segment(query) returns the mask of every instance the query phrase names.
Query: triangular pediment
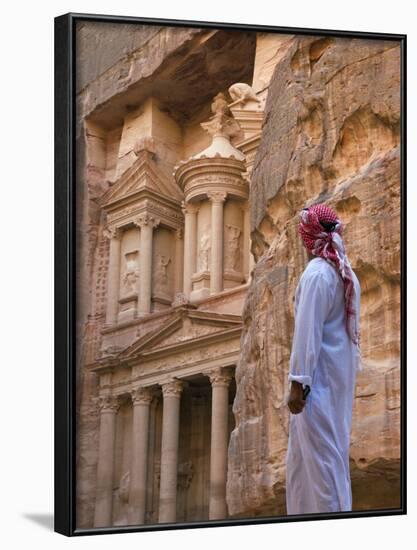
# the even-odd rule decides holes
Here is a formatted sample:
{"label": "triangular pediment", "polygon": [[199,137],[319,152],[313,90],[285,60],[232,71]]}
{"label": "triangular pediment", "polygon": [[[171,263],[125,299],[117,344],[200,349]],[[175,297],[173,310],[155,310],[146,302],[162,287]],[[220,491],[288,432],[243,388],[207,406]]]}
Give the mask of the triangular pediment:
{"label": "triangular pediment", "polygon": [[174,180],[171,181],[158,167],[152,157],[148,152],[144,151],[137,159],[120,177],[102,197],[100,202],[104,206],[109,205],[123,199],[131,197],[140,192],[147,191],[173,199],[181,201],[184,195]]}
{"label": "triangular pediment", "polygon": [[154,330],[149,333],[142,336],[135,342],[119,354],[119,359],[127,359],[141,355],[146,355],[169,349],[174,349],[177,347],[184,347],[187,343],[195,345],[202,344],[213,337],[224,335],[231,331],[241,330],[242,322],[241,315],[223,314],[193,310],[183,310],[179,312],[173,312],[172,317],[167,321],[165,321],[163,327]]}

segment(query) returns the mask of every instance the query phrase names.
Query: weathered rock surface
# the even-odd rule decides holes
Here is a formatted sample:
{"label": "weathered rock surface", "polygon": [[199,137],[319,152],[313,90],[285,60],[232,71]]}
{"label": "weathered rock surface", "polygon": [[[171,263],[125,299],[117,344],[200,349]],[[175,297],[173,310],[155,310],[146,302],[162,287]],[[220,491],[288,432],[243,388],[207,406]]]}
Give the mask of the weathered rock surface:
{"label": "weathered rock surface", "polygon": [[230,440],[227,498],[230,513],[236,516],[253,516],[285,513],[285,462],[289,414],[286,407],[287,377],[293,327],[293,302],[296,285],[308,259],[297,234],[298,210],[312,202],[325,201],[335,208],[346,224],[345,239],[351,263],[360,280],[362,289],[361,316],[363,372],[358,375],[352,434],[351,457],[354,509],[399,506],[400,408],[400,164],[399,138],[400,124],[400,52],[398,43],[366,40],[297,37],[276,66],[267,100],[262,138],[255,161],[251,185],[251,214],[252,250],[257,260],[244,308],[244,330],[241,341],[241,355],[236,374],[237,393],[233,408],[236,424]]}

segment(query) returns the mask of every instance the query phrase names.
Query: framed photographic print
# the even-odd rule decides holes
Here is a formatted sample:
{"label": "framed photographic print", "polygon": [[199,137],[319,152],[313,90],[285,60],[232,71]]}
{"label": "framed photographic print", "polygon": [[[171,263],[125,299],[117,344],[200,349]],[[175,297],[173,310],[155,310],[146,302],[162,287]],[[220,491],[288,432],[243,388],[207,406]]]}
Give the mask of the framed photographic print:
{"label": "framed photographic print", "polygon": [[55,18],[55,229],[55,531],[69,536],[121,532],[406,514],[405,393],[406,214],[405,195],[405,77],[406,35],[322,30],[226,23],[69,14]]}

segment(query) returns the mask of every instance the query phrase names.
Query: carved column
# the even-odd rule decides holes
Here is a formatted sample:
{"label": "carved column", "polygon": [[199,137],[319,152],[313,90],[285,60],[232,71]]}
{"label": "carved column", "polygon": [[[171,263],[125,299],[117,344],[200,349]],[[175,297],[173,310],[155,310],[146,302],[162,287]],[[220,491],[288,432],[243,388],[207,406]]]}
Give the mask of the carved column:
{"label": "carved column", "polygon": [[149,416],[150,406],[153,396],[153,392],[150,388],[140,387],[131,392],[133,406],[132,451],[129,502],[129,524],[145,524],[146,501],[148,449],[149,423]]}
{"label": "carved column", "polygon": [[107,296],[106,323],[109,324],[114,324],[117,322],[120,279],[120,258],[121,238],[121,234],[120,230],[112,229],[107,229],[105,233],[110,240],[109,261],[108,273]]}
{"label": "carved column", "polygon": [[98,401],[100,412],[99,442],[97,472],[96,491],[96,498],[94,518],[94,526],[99,527],[110,526],[112,522],[113,477],[114,467],[115,429],[116,414],[120,404],[117,396],[107,395],[108,396],[99,397]]}
{"label": "carved column", "polygon": [[232,376],[231,370],[218,367],[209,372],[209,376],[212,387],[211,440],[210,471],[210,489],[209,512],[209,519],[223,519],[227,517],[226,491],[227,471],[228,437],[228,418],[229,414],[228,401],[228,389]]}
{"label": "carved column", "polygon": [[247,282],[249,274],[250,266],[250,207],[249,202],[245,202],[242,206],[243,216],[243,272]]}
{"label": "carved column", "polygon": [[210,284],[210,292],[213,293],[220,292],[223,288],[223,254],[224,244],[223,209],[224,202],[228,193],[215,191],[207,194],[211,202],[211,261]]}
{"label": "carved column", "polygon": [[146,213],[133,220],[134,222],[140,229],[140,273],[139,284],[138,311],[139,316],[151,313],[152,273],[153,236],[153,229],[158,226],[161,221]]}
{"label": "carved column", "polygon": [[161,456],[160,487],[159,516],[159,523],[176,521],[177,479],[180,411],[180,399],[183,388],[184,382],[177,379],[172,379],[162,385],[163,401],[162,435]]}
{"label": "carved column", "polygon": [[183,292],[184,253],[184,236],[182,228],[178,228],[175,232],[175,266],[176,264],[174,286],[175,290],[174,294]]}
{"label": "carved column", "polygon": [[198,206],[190,203],[183,203],[182,209],[185,217],[184,238],[184,270],[183,274],[184,280],[183,285],[184,287],[183,292],[189,299],[192,289],[192,276],[196,269],[197,241],[197,218]]}

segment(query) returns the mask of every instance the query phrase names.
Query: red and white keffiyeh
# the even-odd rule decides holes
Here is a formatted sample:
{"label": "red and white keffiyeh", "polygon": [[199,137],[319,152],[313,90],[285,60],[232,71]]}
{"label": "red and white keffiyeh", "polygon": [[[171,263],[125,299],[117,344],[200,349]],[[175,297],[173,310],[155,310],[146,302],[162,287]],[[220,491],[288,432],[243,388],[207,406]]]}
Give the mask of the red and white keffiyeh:
{"label": "red and white keffiyeh", "polygon": [[[346,329],[350,337],[355,344],[359,345],[359,333],[356,320],[355,301],[355,289],[353,281],[353,272],[345,250],[342,234],[344,227],[341,221],[333,210],[324,204],[317,204],[304,209],[300,213],[300,221],[298,229],[305,246],[312,254],[323,258],[336,268],[342,278],[344,286],[345,296]],[[333,224],[331,228],[326,230],[320,222],[329,224]]]}

